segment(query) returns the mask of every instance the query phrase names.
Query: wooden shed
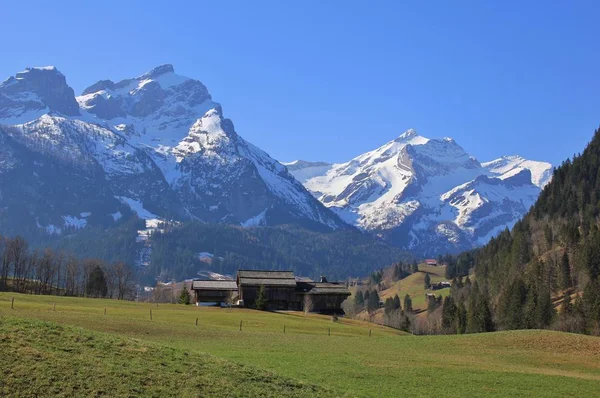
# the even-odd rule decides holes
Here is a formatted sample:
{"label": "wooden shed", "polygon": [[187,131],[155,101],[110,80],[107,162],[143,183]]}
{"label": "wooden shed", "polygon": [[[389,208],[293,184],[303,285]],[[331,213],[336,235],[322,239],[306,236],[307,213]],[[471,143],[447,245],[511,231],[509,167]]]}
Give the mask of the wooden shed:
{"label": "wooden shed", "polygon": [[298,282],[299,293],[303,295],[302,306],[303,311],[309,305],[309,312],[331,313],[336,314],[343,313],[342,304],[351,294],[344,283],[330,282]]}
{"label": "wooden shed", "polygon": [[192,282],[192,289],[195,293],[197,302],[213,302],[220,303],[227,302],[228,299],[235,300],[237,296],[238,287],[236,281],[230,280],[196,280]]}
{"label": "wooden shed", "polygon": [[239,270],[237,274],[237,280],[239,299],[244,301],[244,306],[251,308],[255,306],[255,301],[261,286],[263,286],[265,291],[265,297],[267,302],[266,308],[272,310],[301,310],[301,305],[302,297],[297,294],[295,277],[293,271],[275,271],[253,270]]}

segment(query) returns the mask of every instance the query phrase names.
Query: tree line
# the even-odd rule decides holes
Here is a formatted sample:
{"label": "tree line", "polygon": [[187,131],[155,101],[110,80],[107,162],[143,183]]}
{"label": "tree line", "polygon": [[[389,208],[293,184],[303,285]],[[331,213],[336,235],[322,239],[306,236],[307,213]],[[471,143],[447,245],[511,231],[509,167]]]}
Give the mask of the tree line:
{"label": "tree line", "polygon": [[102,297],[120,299],[132,299],[135,295],[135,275],[133,269],[123,262],[108,263],[101,260],[89,258],[81,259],[69,253],[49,248],[41,249],[31,249],[28,242],[24,238],[17,236],[13,238],[0,236],[0,290],[37,294],[96,297]]}

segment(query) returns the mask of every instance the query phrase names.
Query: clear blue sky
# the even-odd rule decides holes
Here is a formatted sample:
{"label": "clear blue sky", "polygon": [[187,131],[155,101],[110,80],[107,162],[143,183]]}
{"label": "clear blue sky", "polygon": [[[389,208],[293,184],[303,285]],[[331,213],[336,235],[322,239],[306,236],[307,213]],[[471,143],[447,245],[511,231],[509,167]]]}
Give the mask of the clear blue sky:
{"label": "clear blue sky", "polygon": [[57,65],[77,93],[98,80],[134,77],[162,63],[174,63],[177,73],[202,80],[241,135],[282,161],[302,158],[309,160],[342,161],[383,144],[411,127],[429,138],[450,136],[482,162],[508,153],[556,163],[582,149],[600,123],[600,2],[594,1],[485,2],[323,1],[136,1],[28,1],[3,1],[0,18],[1,51],[0,80],[28,66]]}

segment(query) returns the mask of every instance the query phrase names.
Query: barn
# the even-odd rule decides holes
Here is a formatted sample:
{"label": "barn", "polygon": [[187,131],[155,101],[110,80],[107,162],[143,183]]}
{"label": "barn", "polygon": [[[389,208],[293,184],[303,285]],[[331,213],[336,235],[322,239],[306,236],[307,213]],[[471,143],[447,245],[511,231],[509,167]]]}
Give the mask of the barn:
{"label": "barn", "polygon": [[228,301],[233,302],[236,298],[238,294],[238,287],[236,281],[230,280],[194,280],[192,283],[192,289],[195,293],[197,302],[210,302],[223,303]]}
{"label": "barn", "polygon": [[331,313],[329,314],[343,313],[342,304],[351,294],[345,284],[334,282],[327,282],[323,277],[321,282],[298,282],[298,287],[299,293],[303,296],[302,303],[302,309],[310,312]]}
{"label": "barn", "polygon": [[239,297],[243,302],[245,307],[254,307],[259,290],[263,285],[267,302],[266,309],[275,310],[301,310],[302,297],[296,293],[296,281],[293,271],[275,271],[253,270],[239,270],[237,274],[237,282]]}

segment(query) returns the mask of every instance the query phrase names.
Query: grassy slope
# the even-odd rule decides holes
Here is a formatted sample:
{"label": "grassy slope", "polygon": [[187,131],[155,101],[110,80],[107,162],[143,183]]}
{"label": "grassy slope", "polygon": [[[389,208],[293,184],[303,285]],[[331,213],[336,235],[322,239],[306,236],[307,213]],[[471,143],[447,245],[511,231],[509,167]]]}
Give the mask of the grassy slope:
{"label": "grassy slope", "polygon": [[424,288],[425,275],[429,273],[432,284],[437,283],[442,281],[446,281],[445,274],[445,267],[437,267],[420,264],[418,273],[413,274],[401,280],[394,283],[380,294],[381,299],[384,300],[389,297],[394,297],[397,293],[402,300],[406,294],[410,294],[414,310],[423,310],[427,309],[427,303],[425,299],[425,293],[432,293],[438,295],[447,296],[451,292],[449,288],[432,291]]}
{"label": "grassy slope", "polygon": [[49,396],[129,396],[133,395],[154,396],[226,396],[231,397],[278,396],[309,397],[330,395],[330,392],[320,387],[308,385],[214,357],[172,348],[136,339],[130,339],[42,321],[11,318],[0,322],[0,351],[6,355],[0,355],[0,366],[2,373],[0,380],[0,395],[20,397],[44,395]]}
{"label": "grassy slope", "polygon": [[[399,334],[391,330],[354,321],[334,324],[327,317],[264,313],[247,310],[231,310],[163,305],[157,308],[150,305],[112,301],[16,295],[15,310],[10,309],[10,294],[0,294],[0,314],[8,318],[41,319],[114,334],[119,339],[135,338],[141,344],[177,352],[187,352],[193,357],[189,362],[201,361],[203,353],[275,373],[274,380],[295,379],[289,383],[309,388],[313,384],[329,390],[322,394],[336,396],[431,396],[442,391],[449,396],[523,396],[565,396],[594,395],[600,387],[600,338],[545,331],[506,332],[477,335],[419,337]],[[188,378],[174,371],[169,373],[183,381]],[[240,318],[244,320],[243,332],[238,331]],[[257,386],[269,392],[270,385]],[[153,310],[153,321],[149,320],[149,309]],[[368,328],[373,328],[372,338],[368,337]],[[226,373],[214,373],[217,380]],[[56,311],[51,310],[55,299],[57,304]],[[195,326],[196,316],[200,319],[200,326]],[[130,381],[123,381],[125,388],[129,388]],[[107,317],[103,316],[103,309],[107,307]]]}

